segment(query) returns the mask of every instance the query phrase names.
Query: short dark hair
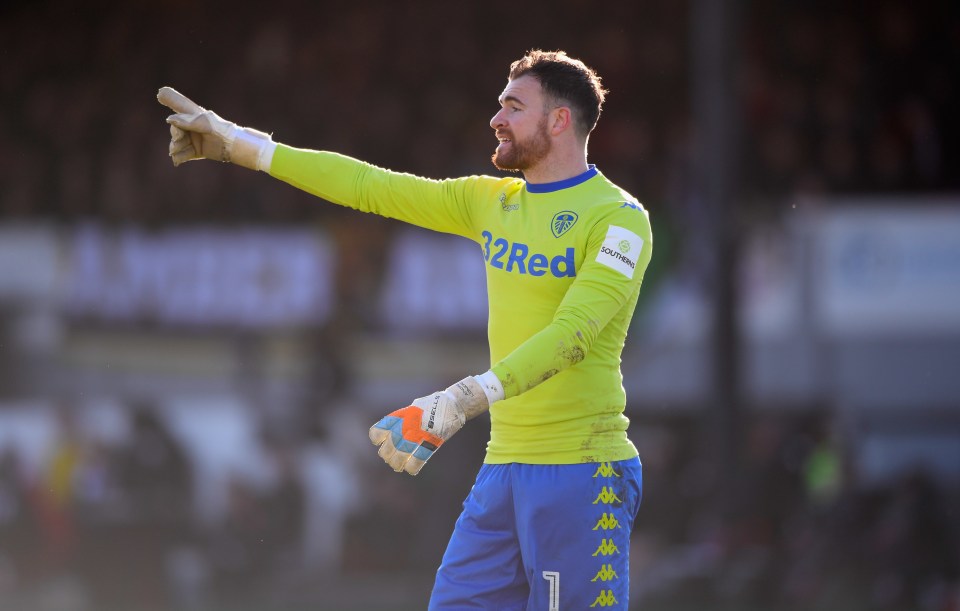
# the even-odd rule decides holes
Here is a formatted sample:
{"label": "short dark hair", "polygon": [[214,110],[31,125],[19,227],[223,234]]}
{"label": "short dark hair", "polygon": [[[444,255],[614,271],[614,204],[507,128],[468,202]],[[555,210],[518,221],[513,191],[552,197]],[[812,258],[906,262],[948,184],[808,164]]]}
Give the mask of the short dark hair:
{"label": "short dark hair", "polygon": [[537,79],[547,97],[570,106],[574,111],[574,119],[579,135],[586,137],[596,126],[607,91],[601,84],[601,80],[594,70],[586,66],[581,60],[570,57],[563,51],[544,51],[537,49],[530,51],[522,58],[512,63],[510,67],[509,80],[514,80],[528,74]]}

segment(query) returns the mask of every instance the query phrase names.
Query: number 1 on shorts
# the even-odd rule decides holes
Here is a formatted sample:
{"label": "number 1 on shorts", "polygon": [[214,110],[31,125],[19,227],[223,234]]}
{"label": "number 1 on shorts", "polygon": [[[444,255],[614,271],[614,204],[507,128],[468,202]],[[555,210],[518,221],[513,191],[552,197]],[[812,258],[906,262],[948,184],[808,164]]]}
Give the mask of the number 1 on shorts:
{"label": "number 1 on shorts", "polygon": [[542,571],[542,577],[549,583],[549,607],[548,611],[559,611],[559,599],[560,573],[557,571]]}

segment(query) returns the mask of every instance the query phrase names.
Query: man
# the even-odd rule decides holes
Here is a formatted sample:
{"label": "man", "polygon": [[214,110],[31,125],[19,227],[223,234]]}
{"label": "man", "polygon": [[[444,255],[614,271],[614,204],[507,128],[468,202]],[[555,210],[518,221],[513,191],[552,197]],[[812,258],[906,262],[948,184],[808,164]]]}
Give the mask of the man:
{"label": "man", "polygon": [[430,609],[558,610],[593,607],[628,608],[628,556],[631,530],[641,497],[641,469],[636,448],[628,439],[620,356],[653,244],[646,210],[587,163],[587,140],[599,116],[606,93],[594,71],[564,53],[535,51],[512,64],[507,84],[499,98],[501,108],[489,122],[499,140],[491,161],[501,170],[522,172],[523,178],[479,176],[437,181],[389,171],[333,153],[297,149],[273,142],[269,135],[229,123],[166,87],[157,98],[177,113],[168,118],[171,128],[170,154],[175,165],[197,158],[219,159],[262,171],[331,202],[474,240],[481,245],[487,272],[491,369],[422,398],[382,419],[369,430],[381,456],[394,470],[417,474],[434,452],[470,419],[490,409],[491,431],[486,456],[445,552],[431,595]]}

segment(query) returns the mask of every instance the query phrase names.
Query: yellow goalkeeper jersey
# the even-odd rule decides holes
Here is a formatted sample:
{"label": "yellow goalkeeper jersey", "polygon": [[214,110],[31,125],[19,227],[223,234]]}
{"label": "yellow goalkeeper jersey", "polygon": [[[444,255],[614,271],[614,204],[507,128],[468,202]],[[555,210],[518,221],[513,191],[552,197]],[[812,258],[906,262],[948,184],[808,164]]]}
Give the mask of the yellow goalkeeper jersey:
{"label": "yellow goalkeeper jersey", "polygon": [[624,460],[638,455],[626,433],[625,398],[620,367],[623,346],[653,245],[648,214],[634,198],[610,182],[593,165],[582,175],[550,184],[532,184],[515,177],[472,176],[441,181],[390,171],[335,153],[305,150],[278,144],[270,171],[271,175],[330,202],[400,220],[432,230],[463,236],[478,243],[485,262],[489,305],[488,333],[492,370],[503,383],[506,398],[490,407],[491,429],[485,463],[565,464]]}

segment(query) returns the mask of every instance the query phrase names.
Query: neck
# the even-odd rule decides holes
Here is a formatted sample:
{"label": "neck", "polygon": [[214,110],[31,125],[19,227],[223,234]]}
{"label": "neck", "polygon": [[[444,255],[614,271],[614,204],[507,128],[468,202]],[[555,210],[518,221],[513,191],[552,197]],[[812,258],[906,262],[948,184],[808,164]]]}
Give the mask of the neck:
{"label": "neck", "polygon": [[528,183],[540,184],[560,181],[580,175],[588,170],[588,166],[585,149],[581,150],[571,148],[564,153],[560,151],[550,155],[535,166],[523,171],[524,178]]}

